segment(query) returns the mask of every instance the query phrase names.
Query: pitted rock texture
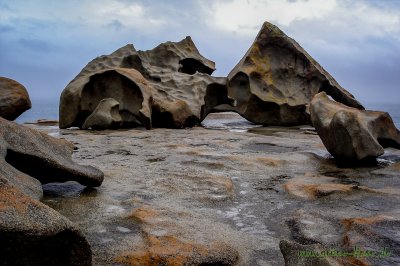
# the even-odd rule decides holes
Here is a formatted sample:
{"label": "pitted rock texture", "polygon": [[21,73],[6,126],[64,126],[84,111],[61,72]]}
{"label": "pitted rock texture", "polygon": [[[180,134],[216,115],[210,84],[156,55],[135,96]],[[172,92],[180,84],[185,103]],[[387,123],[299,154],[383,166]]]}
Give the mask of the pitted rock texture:
{"label": "pitted rock texture", "polygon": [[0,263],[6,265],[91,265],[91,251],[90,246],[83,235],[69,220],[45,205],[39,202],[43,193],[41,184],[73,180],[87,186],[99,186],[103,180],[103,173],[95,168],[88,166],[82,166],[73,162],[71,158],[74,147],[70,142],[54,138],[38,131],[28,128],[0,118]]}
{"label": "pitted rock texture", "polygon": [[99,129],[116,128],[120,127],[122,123],[122,119],[119,110],[119,102],[112,98],[106,98],[101,100],[99,104],[93,112],[85,121],[82,127],[84,129],[88,129],[90,128],[95,129]]}
{"label": "pitted rock texture", "polygon": [[27,91],[25,87],[16,81],[14,80],[3,77],[0,77],[0,116],[8,120],[14,120],[24,112],[31,108],[31,102]]}
{"label": "pitted rock texture", "polygon": [[400,132],[395,126],[392,119],[388,113],[376,111],[367,111],[349,107],[340,103],[331,100],[325,92],[321,92],[313,98],[310,109],[312,122],[326,148],[338,161],[347,163],[363,161],[368,161],[384,154],[384,148],[391,147],[400,149]]}
{"label": "pitted rock texture", "polygon": [[350,106],[363,109],[362,105],[347,91],[339,85],[331,75],[327,72],[294,40],[287,36],[277,27],[269,23],[265,22],[252,45],[241,60],[228,75],[228,86],[229,96],[237,101],[237,106],[234,110],[251,122],[266,125],[293,125],[310,124],[308,106],[314,95],[321,91],[325,91],[336,100]]}
{"label": "pitted rock texture", "polygon": [[179,42],[169,42],[163,43],[151,50],[145,51],[136,51],[132,44],[119,49],[112,54],[98,57],[89,63],[74,80],[69,83],[62,93],[60,103],[60,128],[81,127],[86,119],[94,110],[101,100],[105,98],[113,98],[120,103],[119,111],[122,118],[122,126],[127,127],[143,126],[148,129],[152,127],[182,128],[195,125],[202,121],[215,106],[222,104],[232,104],[233,100],[227,97],[226,78],[211,77],[210,75],[215,69],[215,64],[200,54],[189,36]]}

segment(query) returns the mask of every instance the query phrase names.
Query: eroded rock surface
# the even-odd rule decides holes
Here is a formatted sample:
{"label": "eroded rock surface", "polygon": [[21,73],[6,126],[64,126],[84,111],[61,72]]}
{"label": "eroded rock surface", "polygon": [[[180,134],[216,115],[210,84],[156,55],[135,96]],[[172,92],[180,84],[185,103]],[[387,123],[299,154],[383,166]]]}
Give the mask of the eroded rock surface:
{"label": "eroded rock surface", "polygon": [[339,161],[348,163],[373,159],[383,154],[385,148],[389,147],[400,148],[400,132],[395,126],[392,119],[388,113],[376,111],[366,111],[353,108],[331,100],[325,92],[321,92],[313,98],[310,109],[312,122],[327,150]]}
{"label": "eroded rock surface", "polygon": [[151,50],[145,51],[136,51],[132,44],[119,49],[112,54],[96,58],[87,65],[76,78],[69,83],[62,93],[60,103],[60,128],[66,128],[74,126],[82,127],[85,120],[91,114],[102,99],[107,98],[113,98],[120,103],[119,111],[122,118],[122,125],[126,127],[143,126],[147,128],[156,127],[181,128],[198,124],[216,106],[222,104],[230,104],[234,102],[227,97],[226,78],[219,78],[210,76],[215,69],[215,64],[200,54],[189,36],[179,42],[169,42],[163,43]]}
{"label": "eroded rock surface", "polygon": [[228,85],[229,95],[238,102],[236,111],[248,120],[258,124],[271,125],[293,125],[310,124],[308,106],[314,95],[321,91],[325,91],[336,100],[352,107],[363,109],[362,105],[347,91],[339,85],[331,75],[327,72],[295,41],[286,35],[277,27],[269,23],[265,22],[252,45],[241,60],[228,75]]}
{"label": "eroded rock surface", "polygon": [[0,77],[0,116],[8,120],[14,120],[24,112],[31,108],[31,102],[27,91],[25,87],[16,81],[14,80],[3,77]]}
{"label": "eroded rock surface", "polygon": [[103,173],[92,166],[82,166],[73,162],[71,158],[74,147],[70,142],[54,138],[40,132],[0,118],[0,263],[7,265],[91,265],[91,259],[92,255],[90,246],[81,232],[66,218],[47,206],[39,202],[42,196],[42,188],[41,184],[73,180],[90,187],[99,186],[103,180]]}

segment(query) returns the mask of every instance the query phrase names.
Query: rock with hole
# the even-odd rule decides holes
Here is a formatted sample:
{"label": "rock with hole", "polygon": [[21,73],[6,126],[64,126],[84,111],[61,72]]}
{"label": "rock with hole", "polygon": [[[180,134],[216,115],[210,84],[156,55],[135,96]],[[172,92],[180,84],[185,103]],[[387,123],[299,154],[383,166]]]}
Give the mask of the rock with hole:
{"label": "rock with hole", "polygon": [[308,108],[313,96],[321,91],[325,91],[338,101],[350,106],[363,109],[362,105],[347,91],[339,85],[331,75],[326,71],[294,40],[289,37],[277,27],[269,23],[265,22],[252,45],[244,56],[228,75],[228,86],[229,96],[236,100],[238,106],[234,110],[250,121],[258,124],[283,126],[309,124],[310,120]]}
{"label": "rock with hole", "polygon": [[143,126],[148,129],[152,127],[182,128],[196,125],[201,121],[212,111],[215,106],[223,104],[233,104],[233,100],[227,96],[226,79],[210,76],[215,69],[215,64],[200,54],[190,37],[186,38],[179,42],[169,42],[163,43],[151,50],[145,51],[136,51],[132,44],[119,49],[112,54],[99,57],[90,62],[75,79],[70,82],[62,93],[60,103],[60,128],[66,128],[74,126],[81,127],[86,119],[94,110],[101,100],[105,98],[113,98],[120,103],[119,111],[122,118],[122,125],[131,127],[138,126]]}

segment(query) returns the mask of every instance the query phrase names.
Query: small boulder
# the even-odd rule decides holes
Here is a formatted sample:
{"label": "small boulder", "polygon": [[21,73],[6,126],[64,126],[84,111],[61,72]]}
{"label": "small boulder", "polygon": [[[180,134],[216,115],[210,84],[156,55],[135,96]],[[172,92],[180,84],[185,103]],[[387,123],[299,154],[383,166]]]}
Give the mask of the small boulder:
{"label": "small boulder", "polygon": [[362,105],[347,91],[339,85],[331,75],[326,71],[294,40],[289,37],[277,27],[269,23],[265,22],[252,45],[244,56],[228,75],[228,92],[230,97],[237,101],[237,107],[235,111],[250,121],[258,124],[283,126],[309,124],[310,120],[308,108],[313,96],[321,91],[325,91],[336,100],[352,107],[363,109]]}
{"label": "small boulder", "polygon": [[313,97],[310,110],[312,122],[326,148],[338,161],[347,163],[364,161],[368,161],[377,157],[384,153],[384,148],[391,147],[400,149],[400,132],[395,126],[392,119],[389,114],[385,112],[360,110],[331,100],[325,92],[321,92]]}
{"label": "small boulder", "polygon": [[3,77],[0,77],[0,116],[8,120],[14,120],[24,112],[31,108],[31,102],[27,91],[25,87],[16,81],[14,80]]}
{"label": "small boulder", "polygon": [[111,129],[120,127],[122,123],[122,119],[119,113],[119,102],[112,98],[107,98],[100,101],[98,105],[91,115],[86,119],[81,129]]}

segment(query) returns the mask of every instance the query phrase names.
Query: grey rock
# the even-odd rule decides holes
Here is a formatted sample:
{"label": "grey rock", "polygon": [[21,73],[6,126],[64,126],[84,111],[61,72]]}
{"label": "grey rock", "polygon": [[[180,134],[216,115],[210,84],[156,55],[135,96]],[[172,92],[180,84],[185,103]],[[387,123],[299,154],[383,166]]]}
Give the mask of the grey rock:
{"label": "grey rock", "polygon": [[319,254],[325,250],[325,249],[321,244],[302,245],[291,241],[283,240],[279,242],[279,247],[283,255],[285,262],[285,266],[311,266],[309,265],[318,266],[337,266],[342,265],[337,261],[332,258],[327,257],[323,257],[319,258],[320,257],[313,256],[313,254]]}
{"label": "grey rock", "polygon": [[313,96],[321,91],[325,91],[336,100],[350,106],[363,109],[362,105],[347,91],[339,85],[331,75],[326,71],[294,40],[289,37],[277,27],[269,23],[265,22],[252,45],[244,56],[228,75],[228,95],[237,101],[237,107],[235,111],[251,122],[267,125],[297,125],[310,123],[308,108]]}
{"label": "grey rock", "polygon": [[377,157],[384,153],[384,148],[391,147],[400,149],[400,132],[395,126],[392,119],[389,114],[385,112],[361,110],[347,106],[331,100],[325,92],[321,92],[313,97],[310,110],[312,122],[326,148],[338,161],[348,163],[364,161],[368,161]]}
{"label": "grey rock", "polygon": [[16,81],[14,80],[3,77],[0,77],[0,117],[10,120],[14,120],[24,112],[31,108],[31,102],[27,91],[25,87]]}
{"label": "grey rock", "polygon": [[92,255],[90,245],[80,231],[67,219],[49,207],[30,197],[18,189],[8,181],[8,177],[0,173],[0,260],[2,265],[92,265]]}
{"label": "grey rock", "polygon": [[210,75],[215,69],[215,64],[200,54],[189,36],[179,42],[166,42],[151,50],[145,51],[136,51],[132,44],[119,49],[112,54],[96,58],[87,65],[76,78],[69,83],[62,93],[60,101],[60,128],[66,128],[74,126],[82,127],[85,120],[91,114],[102,99],[107,98],[113,98],[120,103],[119,111],[122,118],[122,125],[126,127],[144,126],[148,129],[153,126],[160,127],[180,128],[195,125],[202,121],[215,106],[222,104],[232,104],[233,100],[227,97],[226,78],[211,77]]}
{"label": "grey rock", "polygon": [[[74,148],[73,144],[64,140],[54,138],[43,133],[37,131],[0,118],[0,138],[1,150],[0,165],[6,169],[10,166],[26,174],[21,176],[29,175],[39,180],[42,184],[56,182],[76,181],[85,186],[94,187],[100,186],[105,175],[99,170],[93,167],[79,165],[72,161],[71,157]],[[9,171],[7,178],[13,178],[13,171]]]}
{"label": "grey rock", "polygon": [[39,201],[43,194],[41,184],[53,182],[64,182],[70,180],[77,181],[86,186],[99,186],[103,180],[103,173],[95,168],[88,166],[81,166],[72,161],[71,157],[74,146],[65,140],[59,140],[40,132],[0,118],[0,263],[6,265],[91,265],[92,255],[90,246],[83,235],[69,220]]}
{"label": "grey rock", "polygon": [[82,129],[87,129],[91,128],[94,129],[98,129],[117,128],[121,126],[122,120],[119,111],[119,102],[112,98],[106,98],[101,100],[96,108],[90,116],[86,119],[84,125],[83,123]]}

